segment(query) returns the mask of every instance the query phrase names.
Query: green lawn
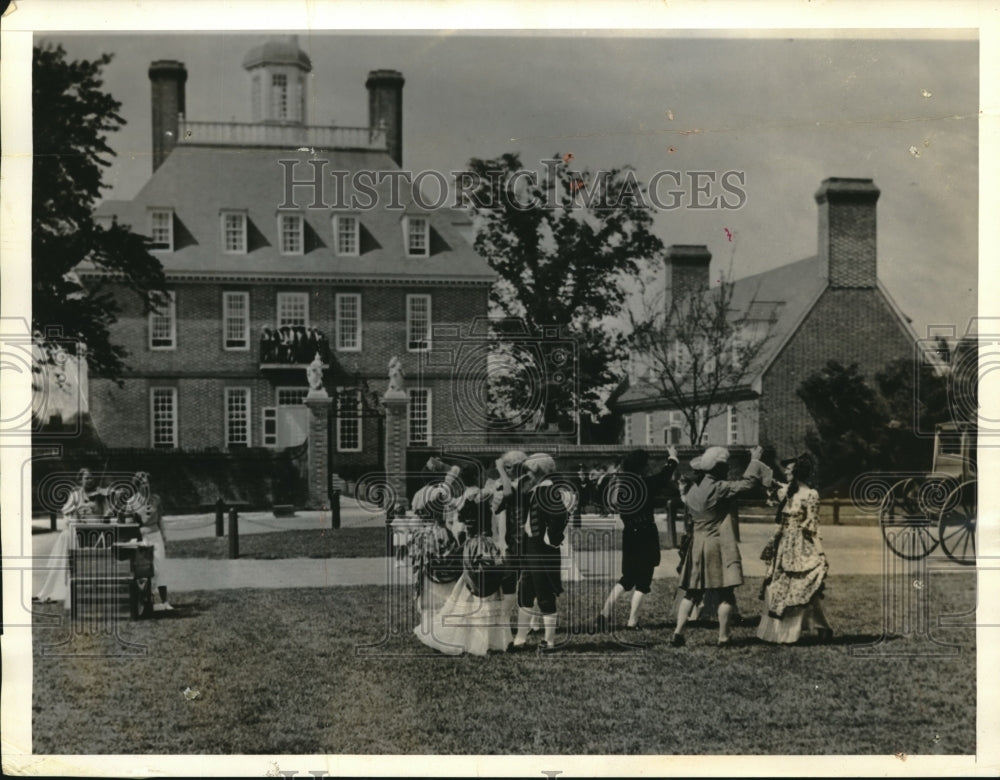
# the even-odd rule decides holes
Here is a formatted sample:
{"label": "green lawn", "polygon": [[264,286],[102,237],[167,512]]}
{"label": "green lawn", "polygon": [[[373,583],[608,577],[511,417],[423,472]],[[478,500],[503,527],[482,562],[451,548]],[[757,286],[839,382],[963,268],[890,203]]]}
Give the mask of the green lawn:
{"label": "green lawn", "polygon": [[[240,558],[263,559],[277,559],[303,557],[314,558],[355,558],[380,557],[386,554],[386,529],[382,527],[360,527],[332,530],[294,530],[242,535],[239,540]],[[170,557],[223,559],[228,557],[228,539],[212,537],[169,542],[168,553]],[[574,548],[580,552],[605,545],[604,535],[583,533],[570,528],[569,532]],[[621,550],[621,531],[615,528],[611,533],[610,550]],[[668,549],[669,541],[666,533],[660,533],[661,548]]]}
{"label": "green lawn", "polygon": [[[33,736],[35,753],[147,753],[272,754],[276,753],[631,754],[962,754],[975,752],[976,683],[974,629],[938,629],[935,636],[960,646],[957,656],[936,658],[918,655],[859,658],[848,654],[848,646],[874,641],[881,633],[881,582],[877,576],[830,576],[825,608],[838,636],[831,645],[779,647],[756,643],[753,624],[736,628],[737,646],[719,651],[714,626],[691,626],[686,648],[666,645],[673,621],[673,583],[657,582],[645,606],[647,649],[635,649],[616,643],[611,635],[572,635],[564,652],[540,658],[534,652],[458,658],[429,655],[408,631],[414,620],[407,610],[395,635],[386,635],[387,589],[379,587],[201,592],[184,594],[174,615],[120,625],[120,638],[147,646],[146,655],[130,656],[112,636],[71,635],[66,627],[44,628],[44,614],[58,614],[56,605],[40,606],[34,632]],[[975,606],[975,574],[961,573],[934,578],[931,615],[968,610]],[[756,616],[758,579],[739,589],[741,613]],[[882,645],[889,652],[921,652],[916,640],[897,638]],[[187,700],[184,688],[198,688],[199,698]]]}

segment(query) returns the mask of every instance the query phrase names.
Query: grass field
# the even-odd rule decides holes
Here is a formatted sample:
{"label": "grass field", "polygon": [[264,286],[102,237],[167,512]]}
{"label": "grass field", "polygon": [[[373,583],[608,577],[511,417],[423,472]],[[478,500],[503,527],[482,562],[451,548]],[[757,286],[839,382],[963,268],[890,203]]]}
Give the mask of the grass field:
{"label": "grass field", "polygon": [[[409,633],[414,621],[407,602],[396,634],[387,635],[387,589],[374,586],[323,589],[233,590],[184,594],[183,608],[167,617],[120,624],[120,639],[145,645],[146,655],[130,656],[114,636],[71,635],[67,627],[44,627],[45,614],[60,614],[56,605],[39,606],[34,633],[33,739],[35,753],[375,754],[380,753],[511,754],[962,754],[975,752],[976,683],[974,629],[935,629],[935,637],[959,646],[953,657],[922,656],[932,645],[898,637],[879,646],[887,655],[861,658],[850,655],[847,648],[881,637],[881,580],[876,576],[830,576],[825,608],[838,636],[828,645],[777,647],[755,641],[753,619],[735,630],[736,646],[720,651],[714,626],[691,626],[684,649],[665,644],[673,625],[673,583],[657,582],[645,605],[646,649],[628,647],[608,635],[569,635],[564,652],[542,657],[533,652],[457,658],[432,655]],[[970,610],[975,604],[975,574],[941,575],[934,580],[930,615]],[[742,615],[758,614],[758,580],[738,589]],[[187,687],[200,691],[196,699],[185,698]]]}
{"label": "grass field", "polygon": [[[333,530],[295,530],[241,535],[239,542],[240,558],[262,559],[305,558],[357,558],[380,557],[386,554],[386,529],[382,527],[359,527]],[[168,554],[172,557],[222,559],[228,557],[228,539],[211,537],[169,542]],[[604,544],[600,537],[570,529],[569,533],[574,549],[581,551],[592,549],[598,544]],[[621,530],[616,529],[611,532],[610,550],[621,550]],[[660,533],[660,548],[667,549],[669,544],[667,533]]]}

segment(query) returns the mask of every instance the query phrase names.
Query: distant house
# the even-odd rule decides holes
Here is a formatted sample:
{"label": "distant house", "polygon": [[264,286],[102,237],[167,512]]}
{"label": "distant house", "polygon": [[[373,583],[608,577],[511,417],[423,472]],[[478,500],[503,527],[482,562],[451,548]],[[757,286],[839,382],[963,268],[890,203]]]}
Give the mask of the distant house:
{"label": "distant house", "polygon": [[[916,334],[877,276],[876,205],[880,192],[871,179],[826,178],[815,196],[819,210],[819,240],[818,255],[735,281],[732,307],[740,312],[753,305],[749,318],[769,323],[771,337],[746,383],[726,389],[721,399],[725,412],[710,421],[701,442],[691,442],[680,410],[671,406],[649,380],[639,377],[619,399],[615,407],[624,417],[624,443],[638,445],[686,444],[761,445],[774,447],[779,454],[793,454],[805,448],[805,434],[814,423],[796,392],[801,382],[833,359],[845,365],[855,363],[870,378],[892,360],[913,357]],[[708,286],[710,254],[705,246],[673,246],[668,249],[668,293],[680,294],[697,285]]]}
{"label": "distant house", "polygon": [[367,77],[369,127],[353,128],[307,125],[306,80],[312,64],[294,37],[272,40],[251,50],[243,61],[253,122],[193,121],[184,115],[187,71],[181,62],[163,59],[150,64],[153,126],[153,175],[133,200],[103,202],[97,220],[122,222],[149,236],[164,267],[171,297],[169,308],[147,315],[137,299],[91,266],[77,269],[82,279],[103,282],[124,309],[110,336],[130,352],[124,387],[92,375],[90,383],[91,415],[103,441],[112,447],[198,450],[288,446],[303,440],[308,412],[303,402],[308,389],[305,366],[320,354],[325,388],[337,397],[339,410],[331,428],[331,449],[339,464],[374,464],[382,448],[377,398],[386,389],[389,358],[400,357],[410,401],[406,437],[412,445],[442,444],[459,428],[451,400],[482,368],[421,365],[421,355],[432,348],[435,332],[467,330],[475,319],[487,317],[488,292],[495,275],[472,248],[450,211],[419,209],[404,181],[394,205],[388,179],[374,187],[376,198],[352,186],[359,171],[370,183],[379,172],[399,170],[402,158],[402,75],[396,71],[374,70]]}

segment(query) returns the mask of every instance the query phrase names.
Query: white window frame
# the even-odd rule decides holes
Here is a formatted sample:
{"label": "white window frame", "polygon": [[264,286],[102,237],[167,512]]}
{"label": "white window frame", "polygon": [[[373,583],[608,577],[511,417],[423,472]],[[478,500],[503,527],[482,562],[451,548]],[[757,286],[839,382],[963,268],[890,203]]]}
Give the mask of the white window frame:
{"label": "white window frame", "polygon": [[[167,291],[168,301],[166,307],[166,313],[153,311],[149,312],[147,324],[148,336],[147,340],[148,348],[152,351],[175,351],[177,347],[177,327],[176,304],[176,294],[174,290]],[[155,322],[161,318],[168,318],[170,330],[170,345],[154,345]]]}
{"label": "white window frame", "polygon": [[[252,444],[252,424],[251,391],[249,387],[242,386],[224,387],[223,398],[223,411],[225,422],[225,449],[240,448],[250,448]],[[231,394],[242,393],[245,398],[245,407],[244,424],[246,432],[246,443],[238,442],[234,444],[231,439],[231,422],[229,403]]]}
{"label": "white window frame", "polygon": [[653,445],[653,438],[652,414],[648,412],[645,415],[645,443],[647,447]]}
{"label": "white window frame", "polygon": [[[250,350],[250,313],[249,308],[250,304],[249,293],[244,291],[223,291],[222,344],[224,351],[245,352]],[[243,316],[244,346],[230,346],[228,328],[230,316],[230,297],[240,297],[243,301]]]}
{"label": "white window frame", "polygon": [[309,294],[301,292],[278,292],[276,299],[276,312],[275,316],[276,328],[283,327],[281,320],[282,310],[282,301],[299,300],[304,301],[303,312],[304,310],[304,321],[303,326],[307,328],[310,327],[309,310]]}
{"label": "white window frame", "polygon": [[[407,408],[407,440],[409,445],[416,446],[430,446],[432,443],[432,422],[433,394],[431,388],[409,388]],[[413,431],[413,402],[415,393],[426,393],[426,439],[422,441],[414,440],[412,435]]]}
{"label": "white window frame", "polygon": [[[298,212],[290,213],[278,213],[277,218],[278,240],[279,251],[282,256],[302,256],[304,253],[304,215]],[[284,222],[288,219],[293,219],[298,220],[298,249],[289,251],[286,247],[285,239]]]}
{"label": "white window frame", "polygon": [[[150,446],[154,449],[169,449],[178,447],[179,412],[177,387],[169,386],[151,386],[149,390],[149,412],[150,434]],[[156,398],[158,394],[168,390],[171,400],[172,419],[171,424],[171,440],[169,445],[157,444],[156,409]]]}
{"label": "white window frame", "polygon": [[[406,328],[407,352],[425,352],[431,350],[432,324],[432,302],[430,294],[406,294]],[[426,346],[420,347],[412,347],[411,331],[413,312],[413,303],[417,300],[426,300],[426,326],[424,342]]]}
{"label": "white window frame", "polygon": [[698,428],[703,428],[699,442],[692,442],[693,445],[703,445],[707,443],[708,437],[708,423],[707,419],[708,415],[708,410],[704,407],[699,407],[696,411],[696,424]]}
{"label": "white window frame", "polygon": [[271,118],[278,120],[286,120],[289,118],[290,98],[290,87],[288,75],[284,73],[271,73],[271,89],[270,100]]}
{"label": "white window frame", "polygon": [[[304,405],[304,401],[309,389],[297,386],[282,386],[275,388],[275,407],[296,406],[300,406]],[[302,395],[303,401],[295,404],[286,403],[281,402],[281,395],[283,392],[290,393],[301,393]]]}
{"label": "white window frame", "polygon": [[737,405],[727,405],[727,443],[731,445],[739,443],[739,419]]}
{"label": "white window frame", "polygon": [[633,428],[632,415],[625,415],[624,418],[623,443],[626,445],[632,445]]}
{"label": "white window frame", "polygon": [[[270,448],[276,448],[278,443],[278,433],[277,406],[270,406],[261,408],[262,413],[261,422],[262,446]],[[269,421],[273,424],[274,431],[270,435],[267,430]]]}
{"label": "white window frame", "polygon": [[[362,408],[361,391],[357,388],[337,387],[338,407],[336,411],[336,452],[362,452],[363,447]],[[356,398],[356,416],[352,418],[345,418],[341,416],[340,411],[341,399],[345,393],[353,393]],[[357,447],[343,447],[342,438],[346,427],[343,423],[352,423],[356,428]]]}
{"label": "white window frame", "polygon": [[[360,221],[357,215],[353,214],[335,214],[332,218],[333,240],[333,247],[335,256],[350,257],[358,257],[360,254]],[[341,233],[343,226],[346,221],[353,223],[353,235],[354,243],[353,250],[342,250],[340,245]]]}
{"label": "white window frame", "polygon": [[[149,234],[150,240],[154,242],[151,251],[158,252],[174,252],[174,210],[171,208],[151,208],[148,212],[148,216]],[[166,217],[168,237],[166,241],[156,242],[154,232],[154,222],[157,217],[162,217]]]}
{"label": "white window frame", "polygon": [[[407,257],[429,257],[430,253],[430,222],[429,218],[423,215],[405,216],[403,223],[404,227],[404,245]],[[422,233],[423,245],[422,249],[414,250],[412,238],[421,235],[414,230],[414,226],[416,222],[422,223],[423,227]]]}
{"label": "white window frame", "polygon": [[[248,221],[246,211],[229,209],[220,211],[221,250],[223,254],[232,255],[243,255],[247,254],[247,235]],[[227,219],[236,217],[241,221],[240,230],[239,247],[235,249],[228,247],[228,238]]]}
{"label": "white window frame", "polygon": [[[335,342],[336,352],[360,352],[362,348],[362,297],[360,293],[335,293],[335,309],[336,325]],[[354,299],[356,306],[355,320],[356,332],[356,344],[352,346],[344,346],[342,340],[343,331],[342,322],[343,302],[349,299]]]}

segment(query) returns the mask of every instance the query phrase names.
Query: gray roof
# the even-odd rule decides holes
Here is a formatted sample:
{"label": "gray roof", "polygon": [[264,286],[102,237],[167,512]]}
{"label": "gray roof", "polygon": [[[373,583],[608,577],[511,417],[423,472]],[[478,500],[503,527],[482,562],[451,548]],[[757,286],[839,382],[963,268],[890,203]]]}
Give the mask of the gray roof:
{"label": "gray roof", "polygon": [[[414,204],[408,184],[400,182],[399,209],[389,209],[389,180],[374,188],[380,193],[375,207],[369,209],[311,208],[314,192],[308,187],[295,187],[294,199],[304,217],[306,252],[298,257],[279,253],[277,218],[284,196],[284,169],[278,160],[298,160],[293,172],[296,180],[312,179],[313,167],[306,162],[311,159],[326,159],[323,200],[328,205],[348,202],[355,191],[349,186],[354,172],[399,170],[395,162],[383,151],[353,150],[308,150],[286,151],[280,149],[179,145],[170,154],[132,201],[105,201],[97,210],[97,216],[113,216],[139,233],[148,233],[148,209],[173,208],[175,216],[174,252],[156,252],[168,276],[203,275],[291,278],[367,278],[490,283],[497,276],[455,227],[453,210],[424,211]],[[362,254],[358,257],[344,257],[334,254],[331,217],[335,212],[356,214],[362,229]],[[221,211],[245,210],[248,217],[249,251],[242,256],[222,253]],[[405,215],[427,216],[431,226],[431,253],[429,257],[407,257],[402,220]],[[334,171],[347,171],[347,193],[339,193]]]}
{"label": "gray roof", "polygon": [[[827,286],[826,269],[819,257],[813,256],[754,275],[735,280],[731,308],[740,313],[750,310],[750,318],[766,320],[774,317],[770,339],[756,361],[757,365],[745,384],[727,390],[727,397],[743,396],[752,392],[750,380],[761,373],[786,344]],[[640,379],[618,398],[618,405],[628,407],[645,406],[657,401],[662,402],[660,389],[646,379]]]}

